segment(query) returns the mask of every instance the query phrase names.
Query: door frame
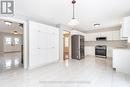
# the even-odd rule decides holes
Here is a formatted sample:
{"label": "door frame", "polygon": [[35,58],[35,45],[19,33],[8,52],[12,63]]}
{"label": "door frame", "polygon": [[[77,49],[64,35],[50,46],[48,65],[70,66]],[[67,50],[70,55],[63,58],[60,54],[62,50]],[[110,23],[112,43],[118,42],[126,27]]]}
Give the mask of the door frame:
{"label": "door frame", "polygon": [[0,19],[6,20],[14,22],[22,23],[24,25],[23,28],[23,47],[24,45],[23,52],[24,52],[23,59],[23,63],[24,69],[28,69],[28,62],[29,64],[28,60],[29,62],[29,56],[28,51],[29,53],[29,49],[28,42],[29,44],[28,40],[29,42],[28,38],[29,34],[28,30],[28,26],[27,21],[24,20],[19,18],[13,17],[0,17]]}
{"label": "door frame", "polygon": [[[63,30],[63,33],[64,31],[69,32],[69,58],[67,59],[71,59],[71,32],[66,30]],[[64,56],[64,32],[63,34],[63,60],[65,60]]]}

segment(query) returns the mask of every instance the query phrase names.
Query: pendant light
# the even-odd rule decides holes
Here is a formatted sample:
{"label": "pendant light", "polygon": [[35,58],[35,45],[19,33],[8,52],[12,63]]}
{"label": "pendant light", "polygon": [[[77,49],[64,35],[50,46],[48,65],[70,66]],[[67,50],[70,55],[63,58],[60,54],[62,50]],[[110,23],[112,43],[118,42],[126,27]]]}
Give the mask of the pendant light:
{"label": "pendant light", "polygon": [[67,23],[71,26],[75,26],[79,24],[79,22],[75,17],[75,5],[76,1],[74,0],[72,1],[73,7],[73,17],[69,23]]}

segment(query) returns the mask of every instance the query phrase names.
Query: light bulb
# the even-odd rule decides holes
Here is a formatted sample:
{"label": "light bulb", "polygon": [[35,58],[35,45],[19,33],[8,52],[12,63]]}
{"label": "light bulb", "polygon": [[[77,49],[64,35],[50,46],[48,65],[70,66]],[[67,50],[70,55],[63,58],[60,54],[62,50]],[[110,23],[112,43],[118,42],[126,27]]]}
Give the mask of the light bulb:
{"label": "light bulb", "polygon": [[77,19],[73,18],[68,24],[68,25],[73,26],[79,25],[79,21]]}

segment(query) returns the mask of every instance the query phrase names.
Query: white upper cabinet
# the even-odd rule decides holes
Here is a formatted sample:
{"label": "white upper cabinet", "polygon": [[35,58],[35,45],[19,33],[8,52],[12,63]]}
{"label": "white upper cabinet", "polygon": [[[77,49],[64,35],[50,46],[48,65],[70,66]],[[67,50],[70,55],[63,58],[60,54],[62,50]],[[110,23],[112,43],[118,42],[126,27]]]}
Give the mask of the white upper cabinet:
{"label": "white upper cabinet", "polygon": [[128,40],[128,37],[123,37],[123,28],[121,28],[120,31],[120,39],[123,40]]}
{"label": "white upper cabinet", "polygon": [[125,17],[123,20],[121,31],[121,38],[125,38],[123,37],[128,38],[128,43],[130,43],[130,15],[129,17]]}
{"label": "white upper cabinet", "polygon": [[112,32],[110,31],[106,32],[101,32],[100,37],[107,37],[107,40],[112,40]]}
{"label": "white upper cabinet", "polygon": [[114,31],[112,31],[112,40],[120,40],[120,31],[118,30]]}
{"label": "white upper cabinet", "polygon": [[105,32],[107,33],[107,40],[113,40],[113,35],[112,31]]}
{"label": "white upper cabinet", "polygon": [[123,20],[121,32],[122,37],[130,37],[130,15],[129,17],[125,17]]}
{"label": "white upper cabinet", "polygon": [[86,34],[86,41],[96,41],[96,37],[98,37],[98,34],[96,33],[88,33],[90,34]]}
{"label": "white upper cabinet", "polygon": [[120,40],[120,31],[118,30],[114,31],[112,31],[102,32],[92,33],[86,34],[86,41],[96,41],[96,37],[107,37],[108,42],[109,41],[114,40]]}

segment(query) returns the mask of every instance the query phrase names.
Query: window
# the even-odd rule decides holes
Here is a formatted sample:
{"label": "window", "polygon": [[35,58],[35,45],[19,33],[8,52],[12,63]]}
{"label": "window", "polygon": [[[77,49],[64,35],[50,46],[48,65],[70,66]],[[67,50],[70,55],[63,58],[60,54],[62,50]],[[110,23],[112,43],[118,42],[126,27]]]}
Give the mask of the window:
{"label": "window", "polygon": [[18,38],[14,38],[15,44],[20,44],[20,39]]}
{"label": "window", "polygon": [[10,37],[7,37],[6,40],[6,44],[11,44],[11,40],[12,41]]}

